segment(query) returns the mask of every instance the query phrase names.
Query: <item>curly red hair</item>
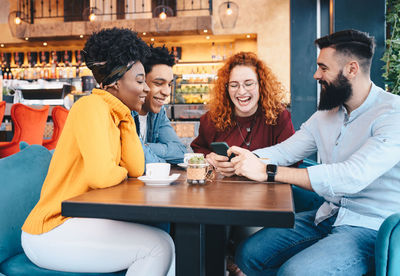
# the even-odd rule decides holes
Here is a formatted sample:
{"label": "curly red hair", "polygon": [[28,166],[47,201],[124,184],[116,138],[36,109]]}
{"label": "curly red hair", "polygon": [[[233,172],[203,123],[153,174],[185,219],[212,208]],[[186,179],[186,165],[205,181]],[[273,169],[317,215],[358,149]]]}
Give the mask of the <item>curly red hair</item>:
{"label": "curly red hair", "polygon": [[280,113],[285,107],[283,103],[285,95],[285,91],[282,85],[277,79],[270,68],[253,53],[249,52],[239,52],[229,58],[226,62],[218,71],[217,77],[214,87],[211,92],[211,99],[209,105],[209,111],[211,119],[217,128],[222,131],[235,125],[236,123],[233,118],[234,112],[234,105],[229,96],[226,86],[229,81],[231,71],[235,66],[242,65],[249,66],[254,68],[258,77],[260,98],[259,101],[259,106],[261,105],[265,113],[266,123],[272,125],[276,124],[277,119]]}

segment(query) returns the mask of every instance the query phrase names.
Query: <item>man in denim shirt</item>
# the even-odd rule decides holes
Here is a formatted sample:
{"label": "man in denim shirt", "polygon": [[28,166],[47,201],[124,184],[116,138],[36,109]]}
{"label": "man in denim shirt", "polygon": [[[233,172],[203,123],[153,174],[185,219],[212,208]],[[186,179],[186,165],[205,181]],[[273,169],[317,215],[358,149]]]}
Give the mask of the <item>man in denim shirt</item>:
{"label": "man in denim shirt", "polygon": [[186,147],[181,143],[179,138],[172,127],[163,106],[167,98],[170,97],[173,80],[173,72],[172,67],[175,63],[174,55],[170,53],[166,47],[154,47],[150,46],[151,53],[144,65],[146,74],[146,82],[150,89],[150,91],[147,95],[144,105],[139,113],[132,111],[132,116],[134,117],[138,133],[143,145],[146,163],[166,162],[176,164],[183,162],[184,153],[186,153]]}
{"label": "man in denim shirt", "polygon": [[[318,110],[301,127],[295,134],[285,141],[272,147],[257,150],[252,153],[246,150],[234,147],[229,150],[238,156],[232,159],[236,173],[258,181],[276,181],[290,183],[315,192],[324,198],[325,201],[318,209],[295,214],[295,229],[284,229],[270,228],[261,230],[240,245],[236,258],[237,264],[248,275],[362,275],[374,269],[374,249],[377,231],[385,218],[400,210],[400,104],[400,97],[386,92],[373,84],[370,78],[370,70],[374,49],[374,39],[367,34],[353,30],[348,30],[339,32],[317,39],[316,43],[321,50],[317,60],[318,68],[313,77],[321,83],[321,94]],[[305,158],[318,151],[323,164],[301,169],[283,167]],[[270,159],[268,165],[261,162],[256,156]]]}

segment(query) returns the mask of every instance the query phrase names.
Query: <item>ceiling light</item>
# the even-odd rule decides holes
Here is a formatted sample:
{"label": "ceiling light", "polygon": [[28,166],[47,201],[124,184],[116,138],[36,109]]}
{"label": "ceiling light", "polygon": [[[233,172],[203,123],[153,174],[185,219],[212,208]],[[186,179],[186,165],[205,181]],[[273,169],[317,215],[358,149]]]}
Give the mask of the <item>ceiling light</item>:
{"label": "ceiling light", "polygon": [[239,11],[239,7],[235,2],[231,1],[227,1],[220,4],[218,9],[218,13],[220,21],[222,28],[234,28],[238,17]]}
{"label": "ceiling light", "polygon": [[81,34],[80,37],[81,38],[85,37]]}
{"label": "ceiling light", "polygon": [[141,33],[144,35],[146,35],[146,32]]}
{"label": "ceiling light", "polygon": [[6,45],[2,44],[1,43],[0,47],[4,47]]}
{"label": "ceiling light", "polygon": [[154,18],[158,18],[154,22],[155,28],[157,33],[166,33],[170,30],[172,23],[167,18],[173,17],[174,13],[173,9],[169,6],[165,5],[165,4],[164,0],[162,0],[160,5],[156,6],[152,12]]}
{"label": "ceiling light", "polygon": [[161,20],[165,20],[167,18],[167,14],[164,12],[166,11],[162,11],[159,15],[159,17]]}
{"label": "ceiling light", "polygon": [[96,19],[96,15],[93,13],[92,12],[89,16],[89,20],[92,21],[94,21]]}
{"label": "ceiling light", "polygon": [[48,45],[47,42],[43,42],[43,46],[47,46]]}
{"label": "ceiling light", "polygon": [[203,32],[206,33],[209,31],[206,29],[204,29]]}
{"label": "ceiling light", "polygon": [[89,20],[92,22],[96,20],[96,16],[95,11],[98,9],[95,7],[91,8],[90,11]]}
{"label": "ceiling light", "polygon": [[15,19],[14,23],[15,21],[15,25],[16,23],[17,25],[21,24],[21,19],[18,15]]}
{"label": "ceiling light", "polygon": [[30,39],[27,37],[25,37],[25,40],[28,41]]}
{"label": "ceiling light", "polygon": [[250,34],[247,34],[246,37],[249,38],[251,37]]}
{"label": "ceiling light", "polygon": [[153,42],[155,39],[153,38],[149,39]]}
{"label": "ceiling light", "polygon": [[232,15],[233,12],[230,6],[230,2],[228,0],[226,14],[228,15]]}

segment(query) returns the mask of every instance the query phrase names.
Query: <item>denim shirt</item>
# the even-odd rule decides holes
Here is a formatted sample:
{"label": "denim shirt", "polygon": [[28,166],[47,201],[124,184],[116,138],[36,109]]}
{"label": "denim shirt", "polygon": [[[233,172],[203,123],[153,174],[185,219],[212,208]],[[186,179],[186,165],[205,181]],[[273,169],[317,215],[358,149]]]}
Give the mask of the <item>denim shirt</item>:
{"label": "denim shirt", "polygon": [[288,165],[305,158],[318,150],[322,164],[307,168],[311,184],[314,191],[326,200],[318,210],[315,220],[316,224],[337,213],[337,217],[334,225],[347,225],[358,226],[378,230],[384,219],[390,215],[400,211],[400,97],[386,92],[373,84],[370,92],[363,104],[349,114],[343,106],[329,111],[318,111],[309,118],[294,135],[282,143],[272,147],[253,151],[260,157],[269,158],[278,165]]}
{"label": "denim shirt", "polygon": [[[183,162],[184,155],[187,151],[186,148],[177,135],[171,125],[170,121],[167,116],[164,107],[162,107],[159,113],[155,113],[149,112],[147,118],[147,130],[146,141],[140,141],[142,142],[145,158],[145,164],[149,163],[166,162],[176,164]],[[135,119],[137,131],[139,128],[138,112],[132,111],[132,115]]]}

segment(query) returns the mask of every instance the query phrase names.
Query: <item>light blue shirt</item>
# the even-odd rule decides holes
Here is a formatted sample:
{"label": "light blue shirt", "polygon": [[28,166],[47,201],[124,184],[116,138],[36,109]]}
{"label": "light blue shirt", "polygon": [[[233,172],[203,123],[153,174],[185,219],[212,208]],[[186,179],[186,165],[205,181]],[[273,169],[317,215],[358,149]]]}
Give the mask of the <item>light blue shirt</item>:
{"label": "light blue shirt", "polygon": [[359,226],[377,230],[385,218],[400,210],[400,97],[386,92],[373,84],[370,92],[367,98],[360,107],[348,114],[344,106],[328,111],[317,111],[307,120],[295,134],[285,141],[275,146],[254,151],[259,157],[270,158],[271,162],[279,165],[286,166],[301,160],[318,151],[322,164],[307,168],[313,190],[326,200],[317,212],[315,220],[316,224],[338,212],[334,226],[345,225]]}

